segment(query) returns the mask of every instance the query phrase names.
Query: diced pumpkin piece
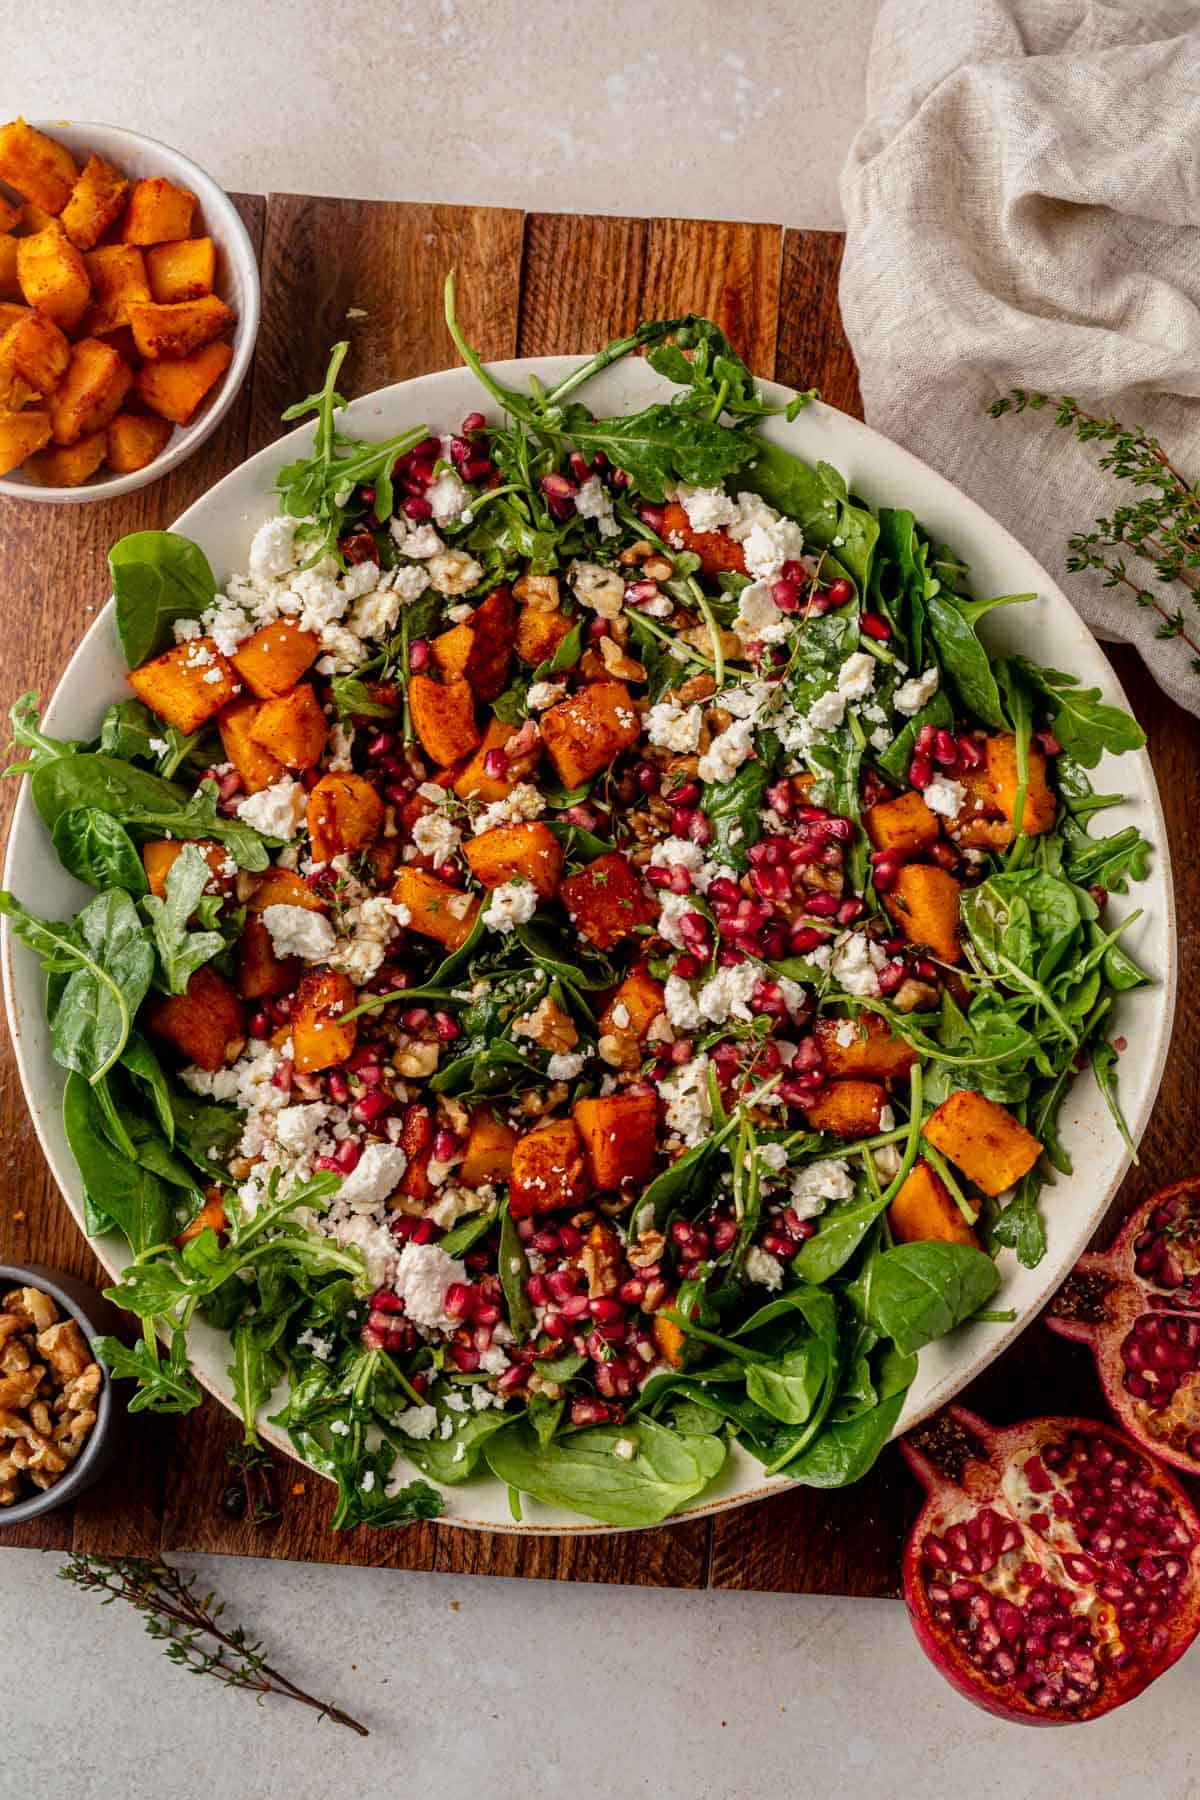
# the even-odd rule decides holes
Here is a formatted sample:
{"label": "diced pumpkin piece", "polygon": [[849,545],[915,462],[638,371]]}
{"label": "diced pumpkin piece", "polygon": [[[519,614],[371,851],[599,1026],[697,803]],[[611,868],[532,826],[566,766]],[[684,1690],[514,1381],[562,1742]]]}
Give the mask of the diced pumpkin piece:
{"label": "diced pumpkin piece", "polygon": [[465,679],[466,670],[474,640],[474,634],[469,624],[464,622],[432,638],[429,645],[431,656],[439,677],[445,682]]}
{"label": "diced pumpkin piece", "polygon": [[19,300],[21,293],[17,272],[18,240],[10,235],[1,235],[0,240],[0,298],[12,301]]}
{"label": "diced pumpkin piece", "polygon": [[391,892],[392,901],[408,908],[410,916],[409,929],[441,944],[448,950],[458,949],[470,936],[480,909],[479,902],[467,894],[434,876],[408,865],[398,868]]}
{"label": "diced pumpkin piece", "polygon": [[832,1079],[850,1076],[868,1076],[886,1080],[907,1075],[917,1060],[917,1053],[902,1037],[892,1035],[888,1023],[879,1015],[868,1012],[853,1020],[825,1015],[817,1020],[813,1031],[822,1052],[826,1071]]}
{"label": "diced pumpkin piece", "polygon": [[586,1198],[590,1188],[580,1135],[574,1121],[561,1119],[539,1127],[519,1138],[514,1148],[509,1184],[509,1209],[515,1220],[564,1206],[577,1206]]}
{"label": "diced pumpkin piece", "polygon": [[233,664],[249,692],[261,700],[278,698],[290,691],[316,660],[320,650],[320,639],[316,633],[303,629],[290,619],[280,619],[259,630],[239,644],[232,657]]}
{"label": "diced pumpkin piece", "polygon": [[184,1228],[174,1239],[175,1245],[180,1248],[199,1236],[206,1229],[211,1229],[219,1234],[225,1231],[228,1223],[223,1202],[222,1190],[216,1187],[205,1190],[204,1203]]}
{"label": "diced pumpkin piece", "polygon": [[110,333],[128,325],[133,307],[148,302],[150,295],[145,262],[141,251],[136,246],[108,245],[85,253],[84,264],[92,285],[92,298],[83,322],[84,329],[91,335]]}
{"label": "diced pumpkin piece", "polygon": [[0,366],[0,412],[13,413],[19,412],[32,402],[38,399],[38,395],[20,376]]}
{"label": "diced pumpkin piece", "polygon": [[505,688],[515,640],[516,608],[510,590],[502,585],[487,596],[467,623],[472,643],[462,672],[472,691],[479,700],[491,703]]}
{"label": "diced pumpkin piece", "polygon": [[255,743],[291,770],[314,768],[326,748],[330,727],[311,684],[303,683],[282,696],[265,702],[259,707],[250,727],[250,736]]}
{"label": "diced pumpkin piece", "polygon": [[47,412],[26,409],[15,413],[0,413],[0,475],[5,475],[20,465],[32,454],[38,451],[50,441],[52,426]]}
{"label": "diced pumpkin piece", "polygon": [[86,251],[94,248],[120,215],[130,186],[128,179],[97,155],[92,154],[74,186],[60,217],[64,231],[77,248]]}
{"label": "diced pumpkin piece", "polygon": [[917,1160],[888,1209],[888,1218],[893,1237],[899,1243],[934,1240],[980,1247],[977,1235],[965,1218],[943,1181],[925,1160]]}
{"label": "diced pumpkin piece", "polygon": [[22,316],[8,327],[0,341],[0,373],[10,373],[24,381],[35,394],[49,395],[61,381],[71,361],[71,347],[64,333],[49,317],[28,309]]}
{"label": "diced pumpkin piece", "polygon": [[77,177],[77,169],[70,152],[65,146],[27,124],[22,117],[0,127],[0,178],[24,197],[52,214],[59,214],[68,202]]}
{"label": "diced pumpkin piece", "polygon": [[619,682],[595,682],[547,711],[542,718],[542,737],[562,784],[570,790],[611,765],[620,752],[632,746],[640,735],[641,723],[626,686]]}
{"label": "diced pumpkin piece", "polygon": [[324,862],[339,854],[364,848],[378,837],[384,822],[384,806],[375,788],[364,778],[351,773],[326,774],[311,790],[307,806],[307,821],[314,861]]}
{"label": "diced pumpkin piece", "polygon": [[82,485],[99,469],[105,457],[107,439],[105,430],[101,428],[67,446],[48,447],[30,457],[25,465],[27,475],[40,486],[72,488]]}
{"label": "diced pumpkin piece", "polygon": [[429,1107],[415,1102],[406,1106],[402,1115],[399,1144],[406,1154],[407,1163],[398,1191],[410,1200],[423,1204],[431,1198],[434,1192],[434,1184],[428,1173],[429,1164],[432,1159],[435,1129],[432,1113]]}
{"label": "diced pumpkin piece", "polygon": [[294,872],[273,865],[261,874],[247,903],[247,909],[251,914],[263,912],[269,905],[288,905],[310,911],[324,913],[328,910],[327,904],[303,878]]}
{"label": "diced pumpkin piece", "polygon": [[301,963],[297,957],[280,958],[276,953],[271,933],[258,917],[248,917],[237,945],[236,974],[237,991],[244,1001],[280,995],[289,991],[295,986],[301,970]]}
{"label": "diced pumpkin piece", "polygon": [[[985,745],[986,767],[990,792],[996,805],[1015,830],[1017,794],[1019,786],[1016,741],[1010,733],[987,738]],[[1039,835],[1049,830],[1054,823],[1057,807],[1056,798],[1046,782],[1046,756],[1037,746],[1030,744],[1028,752],[1026,796],[1022,816],[1022,828],[1026,835]]]}
{"label": "diced pumpkin piece", "polygon": [[189,238],[197,202],[194,194],[162,177],[140,179],[132,186],[122,228],[122,240],[127,244],[144,246]]}
{"label": "diced pumpkin piece", "polygon": [[1006,1108],[976,1092],[965,1090],[950,1095],[931,1115],[924,1128],[924,1137],[985,1194],[994,1198],[1016,1184],[1033,1167],[1043,1146]]}
{"label": "diced pumpkin piece", "polygon": [[151,410],[181,427],[189,423],[203,400],[233,361],[233,347],[226,341],[218,340],[174,361],[146,364],[137,373],[137,387],[143,401]]}
{"label": "diced pumpkin piece", "polygon": [[871,1135],[878,1131],[887,1093],[878,1082],[852,1078],[832,1082],[804,1109],[809,1126],[813,1129],[849,1138]]}
{"label": "diced pumpkin piece", "polygon": [[31,306],[51,318],[65,331],[71,332],[79,325],[90,298],[91,284],[80,252],[56,223],[37,233],[17,240],[17,275],[22,294]]}
{"label": "diced pumpkin piece", "polygon": [[235,1060],[245,1042],[242,1006],[231,986],[208,963],[193,972],[184,995],[150,995],[142,1015],[150,1032],[178,1050],[186,1060],[211,1073]]}
{"label": "diced pumpkin piece", "polygon": [[713,580],[723,572],[747,573],[743,546],[722,530],[699,532],[691,527],[686,511],[680,503],[670,502],[665,509],[661,535],[667,543],[699,556],[701,572]]}
{"label": "diced pumpkin piece", "polygon": [[563,848],[546,825],[535,821],[494,828],[467,841],[463,846],[466,859],[472,872],[485,888],[493,889],[521,875],[534,886],[541,900],[550,900],[557,893],[564,860]]}
{"label": "diced pumpkin piece", "polygon": [[159,897],[165,897],[167,875],[187,843],[191,842],[203,855],[214,877],[209,891],[218,892],[218,882],[224,877],[224,865],[231,859],[225,846],[213,840],[193,840],[166,839],[149,841],[142,846],[142,859],[151,893]]}
{"label": "diced pumpkin piece", "polygon": [[252,698],[243,698],[228,704],[219,715],[218,726],[226,759],[231,762],[241,777],[246,793],[251,795],[271,786],[284,775],[283,764],[253,739],[251,730],[261,704]]}
{"label": "diced pumpkin piece", "polygon": [[946,830],[960,848],[1000,850],[1011,845],[1014,835],[1012,825],[995,802],[986,765],[961,771],[956,778],[964,789],[964,801],[956,816],[947,823]]}
{"label": "diced pumpkin piece", "polygon": [[453,779],[453,791],[461,799],[475,799],[488,804],[507,797],[517,784],[518,777],[510,774],[490,775],[484,767],[489,752],[498,749],[502,750],[514,734],[515,727],[493,717],[488,723],[483,737],[476,749]]}
{"label": "diced pumpkin piece", "polygon": [[544,610],[530,603],[521,607],[515,623],[514,648],[520,660],[534,667],[553,658],[572,628],[572,622],[560,609]]}
{"label": "diced pumpkin piece", "polygon": [[146,466],[162,451],[172,434],[172,427],[168,421],[149,415],[117,413],[107,426],[107,461],[115,473],[134,472]]}
{"label": "diced pumpkin piece", "polygon": [[67,370],[48,401],[55,443],[62,445],[72,444],[80,437],[103,429],[120,408],[134,378],[129,365],[108,345],[95,338],[86,338],[73,345]]}
{"label": "diced pumpkin piece", "polygon": [[356,1020],[346,1020],[341,1016],[353,1008],[356,999],[355,990],[348,976],[337,970],[311,971],[301,978],[292,1003],[291,1018],[294,1064],[298,1073],[312,1073],[344,1062],[353,1052],[358,1029]]}
{"label": "diced pumpkin piece", "polygon": [[413,724],[423,748],[433,761],[443,766],[454,763],[475,749],[481,739],[474,719],[474,698],[470,686],[462,679],[441,683],[425,675],[413,675],[410,680],[408,692]]}
{"label": "diced pumpkin piece", "polygon": [[516,1130],[497,1117],[488,1106],[482,1106],[472,1114],[463,1158],[458,1170],[458,1178],[464,1186],[474,1188],[490,1183],[501,1183],[509,1181],[514,1149],[519,1135]]}
{"label": "diced pumpkin piece", "polygon": [[658,1160],[657,1125],[657,1102],[653,1093],[641,1094],[617,1093],[606,1096],[581,1099],[572,1106],[572,1116],[579,1131],[593,1186],[601,1190],[617,1188],[624,1182],[645,1183],[652,1177]]}
{"label": "diced pumpkin piece", "polygon": [[221,299],[211,294],[193,300],[169,304],[142,303],[132,307],[129,321],[139,353],[148,359],[176,359],[186,356],[217,338],[234,322],[235,314]]}
{"label": "diced pumpkin piece", "polygon": [[598,1026],[602,1060],[612,1067],[634,1070],[644,1058],[643,1041],[652,1022],[663,1014],[665,1006],[665,989],[644,967],[638,966],[623,979],[599,1017]]}
{"label": "diced pumpkin piece", "polygon": [[127,679],[140,699],[160,717],[187,735],[196,731],[237,694],[239,686],[234,669],[209,638],[197,637],[176,645],[129,674]]}
{"label": "diced pumpkin piece", "polygon": [[863,824],[875,850],[890,850],[906,856],[918,855],[937,841],[939,834],[938,820],[919,792],[910,789],[892,799],[880,802],[866,810],[863,816]]}
{"label": "diced pumpkin piece", "polygon": [[913,863],[901,867],[893,888],[882,896],[885,909],[908,941],[928,949],[935,958],[949,964],[959,963],[962,954],[958,936],[961,883],[939,866]]}
{"label": "diced pumpkin piece", "polygon": [[154,301],[163,304],[172,304],[199,298],[212,292],[215,280],[216,254],[214,241],[209,237],[199,237],[157,245],[147,250],[145,260],[151,295]]}
{"label": "diced pumpkin piece", "polygon": [[618,852],[609,852],[596,859],[581,870],[561,881],[560,896],[569,918],[583,936],[598,948],[606,950],[634,934],[639,926],[651,924],[656,915],[656,909],[644,891],[636,872],[625,856]]}
{"label": "diced pumpkin piece", "polygon": [[677,1368],[682,1365],[685,1340],[685,1335],[681,1327],[673,1320],[659,1312],[654,1315],[652,1329],[655,1344],[659,1352],[671,1366]]}

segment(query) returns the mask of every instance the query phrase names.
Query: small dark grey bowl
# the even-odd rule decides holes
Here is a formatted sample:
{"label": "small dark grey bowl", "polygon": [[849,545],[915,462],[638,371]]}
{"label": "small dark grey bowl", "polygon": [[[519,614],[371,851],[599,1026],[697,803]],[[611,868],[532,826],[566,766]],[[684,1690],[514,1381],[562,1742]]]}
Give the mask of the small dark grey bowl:
{"label": "small dark grey bowl", "polygon": [[[79,1457],[52,1486],[24,1500],[0,1509],[0,1539],[5,1528],[45,1514],[77,1497],[97,1480],[111,1464],[117,1448],[116,1428],[120,1411],[113,1395],[111,1380],[105,1370],[99,1393],[96,1422]],[[74,1318],[91,1345],[97,1336],[115,1334],[121,1314],[90,1285],[72,1276],[38,1265],[0,1265],[0,1296],[16,1286],[36,1286],[53,1298],[62,1312]]]}

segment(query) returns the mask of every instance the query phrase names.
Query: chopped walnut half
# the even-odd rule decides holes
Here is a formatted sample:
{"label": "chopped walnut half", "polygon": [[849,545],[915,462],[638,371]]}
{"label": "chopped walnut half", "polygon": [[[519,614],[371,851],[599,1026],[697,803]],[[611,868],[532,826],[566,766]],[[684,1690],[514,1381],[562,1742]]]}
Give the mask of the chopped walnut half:
{"label": "chopped walnut half", "polygon": [[549,995],[545,995],[532,1012],[515,1020],[512,1026],[512,1038],[527,1037],[552,1054],[565,1054],[574,1048],[578,1041],[578,1033],[568,1014]]}
{"label": "chopped walnut half", "polygon": [[0,1312],[0,1507],[12,1505],[52,1486],[78,1456],[95,1424],[103,1374],[74,1318],[60,1318],[55,1301],[37,1288],[24,1287],[5,1294]]}

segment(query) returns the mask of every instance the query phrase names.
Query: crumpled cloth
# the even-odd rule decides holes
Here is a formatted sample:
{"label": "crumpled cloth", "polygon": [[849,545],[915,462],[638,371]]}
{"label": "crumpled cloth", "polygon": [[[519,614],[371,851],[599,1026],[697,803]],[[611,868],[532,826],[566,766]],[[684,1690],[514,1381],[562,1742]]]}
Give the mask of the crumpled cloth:
{"label": "crumpled cloth", "polygon": [[1092,0],[885,0],[869,53],[866,122],[854,141],[841,182],[847,233],[840,294],[843,319],[858,362],[867,421],[944,473],[1010,529],[1038,557],[1097,635],[1135,644],[1161,687],[1183,706],[1200,713],[1200,677],[1190,666],[1200,644],[1200,609],[1178,583],[1156,584],[1147,565],[1131,560],[1130,574],[1184,614],[1188,642],[1156,636],[1161,620],[1124,588],[1105,588],[1098,573],[1066,573],[1067,539],[1136,495],[1097,467],[1097,453],[1054,425],[1050,410],[992,420],[987,406],[1012,387],[1073,395],[1088,409],[1148,428],[1192,482],[1200,480],[1200,5],[1154,0],[1118,5]]}

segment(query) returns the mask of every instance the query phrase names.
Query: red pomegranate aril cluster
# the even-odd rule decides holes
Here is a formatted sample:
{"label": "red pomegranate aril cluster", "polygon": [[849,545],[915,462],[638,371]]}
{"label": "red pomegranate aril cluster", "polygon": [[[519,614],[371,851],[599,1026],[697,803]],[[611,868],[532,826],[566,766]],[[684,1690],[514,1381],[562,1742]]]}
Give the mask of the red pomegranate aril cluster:
{"label": "red pomegranate aril cluster", "polygon": [[937,771],[953,776],[982,765],[983,752],[979,744],[967,733],[955,735],[945,728],[925,724],[918,732],[914,745],[914,753],[909,765],[908,778],[913,788],[923,791],[930,785]]}

